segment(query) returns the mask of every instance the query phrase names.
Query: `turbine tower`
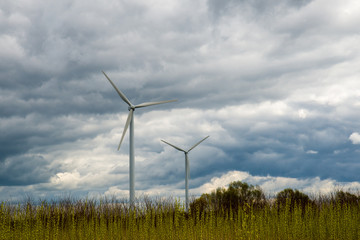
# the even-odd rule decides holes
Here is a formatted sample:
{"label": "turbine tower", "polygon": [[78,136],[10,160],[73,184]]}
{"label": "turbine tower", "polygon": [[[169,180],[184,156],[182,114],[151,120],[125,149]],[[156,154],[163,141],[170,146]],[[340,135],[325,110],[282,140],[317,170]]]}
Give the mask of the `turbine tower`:
{"label": "turbine tower", "polygon": [[140,108],[149,106],[154,105],[177,101],[178,100],[173,100],[154,102],[147,102],[136,105],[133,105],[128,99],[115,85],[106,74],[104,71],[102,71],[106,78],[109,80],[110,84],[114,87],[118,94],[124,102],[128,104],[129,115],[128,115],[124,129],[122,135],[120,142],[118,146],[118,150],[119,150],[124,137],[129,126],[130,124],[130,133],[129,142],[130,140],[129,149],[129,180],[130,204],[132,205],[134,204],[135,196],[135,179],[134,170],[135,166],[134,155],[135,157],[134,150],[134,119],[133,115],[136,108]]}
{"label": "turbine tower", "polygon": [[198,142],[194,145],[188,150],[187,151],[174,145],[162,140],[161,141],[167,144],[180,151],[184,152],[185,156],[185,200],[186,212],[188,212],[189,204],[189,183],[188,183],[190,176],[190,168],[188,158],[188,153],[202,142],[208,138],[210,136],[207,136],[200,141]]}

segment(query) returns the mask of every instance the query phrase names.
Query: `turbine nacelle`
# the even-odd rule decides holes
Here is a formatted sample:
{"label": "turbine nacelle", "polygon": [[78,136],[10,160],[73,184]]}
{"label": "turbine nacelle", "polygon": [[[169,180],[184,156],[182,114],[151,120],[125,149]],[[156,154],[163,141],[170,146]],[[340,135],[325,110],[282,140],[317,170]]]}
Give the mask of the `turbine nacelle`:
{"label": "turbine nacelle", "polygon": [[187,151],[170,143],[165,141],[166,140],[160,140],[163,142],[171,146],[176,149],[185,153],[186,156],[188,153],[202,142],[208,138],[210,136],[208,136],[204,138],[195,144],[190,148]]}

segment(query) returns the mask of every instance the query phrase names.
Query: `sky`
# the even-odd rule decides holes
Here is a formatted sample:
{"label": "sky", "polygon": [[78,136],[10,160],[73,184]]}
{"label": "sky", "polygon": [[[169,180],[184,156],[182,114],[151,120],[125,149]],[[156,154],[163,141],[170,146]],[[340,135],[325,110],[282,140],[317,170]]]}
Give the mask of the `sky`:
{"label": "sky", "polygon": [[131,0],[108,0],[104,1],[66,0],[58,1],[32,0],[0,1],[0,200],[17,199],[28,195],[41,198],[54,197],[69,193],[80,197],[109,195],[127,198],[129,185],[129,141],[127,133],[119,152],[117,148],[127,117],[128,108],[102,73],[103,70],[134,105],[144,102],[178,99],[174,102],[135,110],[135,181],[136,195],[183,197],[185,171],[184,154],[163,143],[161,139],[186,149],[210,134],[207,139],[189,153],[190,167],[190,195],[197,196],[238,180],[261,186],[267,192],[276,192],[288,187],[310,192],[328,192],[340,187],[355,190],[360,188],[360,68],[360,2],[355,0],[281,0],[277,1],[255,0]]}

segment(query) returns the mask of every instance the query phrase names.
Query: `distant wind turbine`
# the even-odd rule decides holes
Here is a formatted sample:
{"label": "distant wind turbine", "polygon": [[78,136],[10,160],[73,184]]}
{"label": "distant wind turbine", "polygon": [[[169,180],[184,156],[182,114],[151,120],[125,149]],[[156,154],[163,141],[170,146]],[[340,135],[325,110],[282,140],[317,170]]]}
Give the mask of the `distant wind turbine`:
{"label": "distant wind turbine", "polygon": [[129,115],[128,115],[122,136],[120,142],[118,146],[118,150],[119,150],[124,137],[129,126],[130,124],[130,135],[129,139],[130,143],[129,150],[129,182],[130,188],[129,186],[130,196],[130,205],[134,204],[135,194],[135,185],[134,183],[135,179],[134,170],[135,166],[134,157],[135,156],[134,151],[134,116],[133,118],[134,110],[137,108],[147,107],[148,106],[160,104],[177,101],[178,100],[173,100],[154,102],[147,102],[136,105],[133,105],[128,99],[115,85],[105,73],[106,72],[102,71],[105,76],[109,81],[111,84],[115,89],[123,101],[128,104]]}
{"label": "distant wind turbine", "polygon": [[163,140],[160,140],[163,142],[167,144],[180,151],[184,152],[185,156],[185,201],[186,211],[188,211],[189,207],[189,196],[188,192],[189,190],[189,186],[188,182],[190,177],[190,168],[188,158],[188,153],[202,142],[208,138],[210,136],[207,136],[200,141],[198,142],[189,149],[190,150],[185,151],[185,150],[167,142]]}

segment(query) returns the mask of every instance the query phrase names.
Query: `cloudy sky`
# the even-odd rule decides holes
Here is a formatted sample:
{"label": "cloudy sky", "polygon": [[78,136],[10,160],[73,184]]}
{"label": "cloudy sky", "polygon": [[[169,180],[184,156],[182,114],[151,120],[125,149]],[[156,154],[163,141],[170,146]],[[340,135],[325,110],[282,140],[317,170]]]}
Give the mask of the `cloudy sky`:
{"label": "cloudy sky", "polygon": [[67,193],[83,196],[110,194],[122,197],[128,196],[128,134],[119,152],[117,148],[128,113],[127,107],[101,72],[103,70],[134,104],[150,101],[177,99],[177,102],[137,109],[135,115],[136,189],[138,194],[183,196],[184,190],[184,155],[159,140],[165,140],[183,148],[188,148],[206,136],[211,136],[189,154],[191,170],[190,194],[198,195],[237,180],[259,185],[270,192],[290,187],[306,190],[328,191],[337,186],[360,188],[360,68],[360,2],[355,0],[281,0],[277,1],[255,0],[134,0],[116,0],[100,1],[70,0],[58,1],[30,0],[8,1],[0,1],[0,195],[2,200],[13,199],[29,194],[38,197],[49,197]]}

